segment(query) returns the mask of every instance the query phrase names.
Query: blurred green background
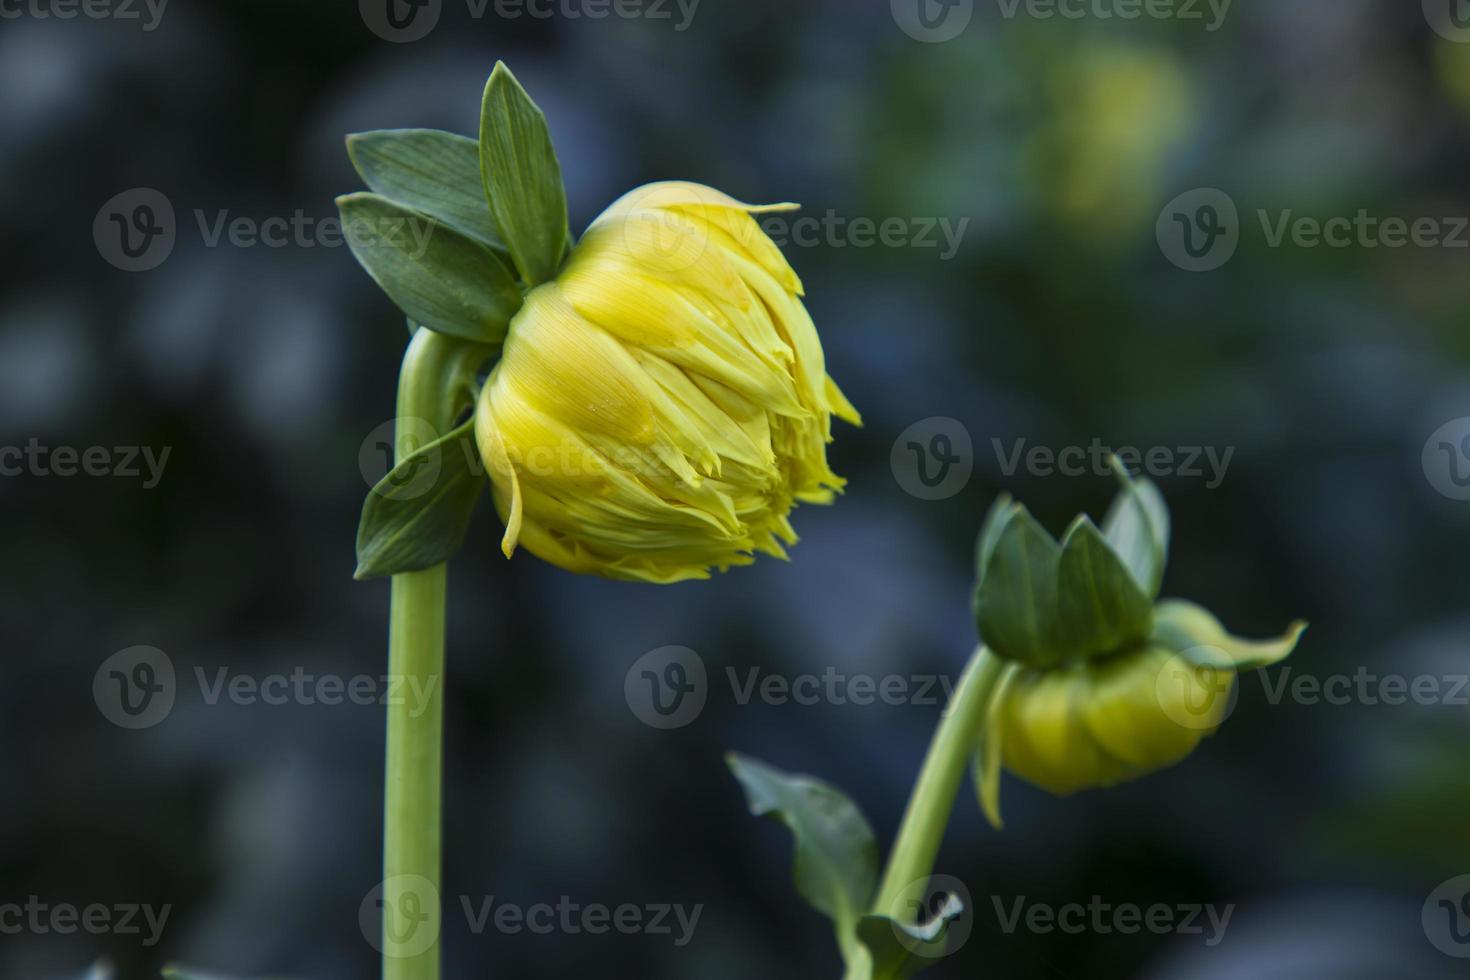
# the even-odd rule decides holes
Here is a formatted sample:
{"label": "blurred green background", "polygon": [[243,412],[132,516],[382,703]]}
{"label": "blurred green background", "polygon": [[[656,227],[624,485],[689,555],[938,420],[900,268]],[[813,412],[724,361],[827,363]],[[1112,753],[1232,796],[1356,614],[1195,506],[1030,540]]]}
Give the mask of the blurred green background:
{"label": "blurred green background", "polygon": [[[496,58],[506,60],[549,115],[578,229],[630,186],[665,177],[701,180],[748,201],[797,200],[826,230],[782,243],[806,287],[834,376],[866,416],[863,430],[839,427],[831,457],[851,486],[834,507],[800,509],[792,563],[765,561],[708,582],[658,588],[583,579],[498,551],[499,525],[486,507],[451,575],[444,894],[514,904],[701,905],[693,935],[477,932],[453,914],[444,929],[446,977],[810,978],[840,975],[829,927],[792,892],[786,831],[750,818],[720,756],[733,748],[843,786],[890,841],[940,705],[742,702],[727,676],[956,677],[975,641],[968,608],[973,535],[996,493],[1011,491],[1057,532],[1078,509],[1101,513],[1112,481],[1008,466],[1014,446],[1210,447],[1231,457],[1222,478],[1159,472],[1177,527],[1165,594],[1198,599],[1243,635],[1273,635],[1298,616],[1314,624],[1290,665],[1243,681],[1233,718],[1184,765],[1116,790],[1059,801],[1007,778],[1007,831],[990,831],[965,789],[937,870],[961,880],[973,899],[971,939],[931,976],[1177,980],[1459,977],[1466,947],[1430,895],[1470,870],[1464,676],[1470,669],[1466,584],[1470,410],[1470,28],[1462,4],[1300,0],[1123,19],[1126,0],[1053,8],[999,0],[713,0],[597,17],[595,0],[498,9],[452,0],[397,11],[438,19],[419,40],[390,39],[375,3],[174,2],[161,15],[58,18],[39,0],[0,20],[0,447],[143,447],[170,454],[156,487],[126,475],[64,477],[30,462],[0,476],[5,567],[0,596],[0,902],[169,906],[163,936],[0,931],[0,977],[74,977],[101,956],[132,978],[178,960],[239,977],[367,978],[378,968],[357,913],[380,876],[382,709],[369,705],[211,703],[196,676],[377,675],[386,668],[387,584],[351,581],[356,518],[391,409],[404,323],[346,251],[310,234],[281,248],[209,240],[216,219],[334,219],[333,196],[360,187],[342,148],[346,132],[414,125],[474,133],[481,87]],[[1232,908],[1225,935],[1005,930],[998,907],[1093,901]],[[623,684],[638,657],[669,644],[694,649],[708,669],[707,706],[687,726],[666,732],[640,722]],[[134,732],[110,723],[92,688],[105,659],[136,644],[162,649],[178,673],[177,703],[160,723]],[[146,272],[117,268],[103,205],[135,187],[159,190],[175,211],[172,252]],[[952,418],[968,476],[935,501],[916,494],[901,446]],[[1439,695],[1394,705],[1355,683],[1344,704],[1271,693],[1284,680],[1362,676],[1435,679]],[[1434,230],[1397,248],[1356,226],[1340,246],[1275,232],[1282,222],[1358,217]],[[1197,260],[1181,235],[1211,228],[1198,190],[1214,189],[1224,233]],[[861,222],[901,221],[888,244],[867,241]]]}

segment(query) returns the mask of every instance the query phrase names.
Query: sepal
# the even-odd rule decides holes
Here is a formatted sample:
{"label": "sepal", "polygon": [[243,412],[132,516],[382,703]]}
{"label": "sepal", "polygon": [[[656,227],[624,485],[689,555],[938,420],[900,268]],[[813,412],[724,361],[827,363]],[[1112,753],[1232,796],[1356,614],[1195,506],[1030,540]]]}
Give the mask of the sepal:
{"label": "sepal", "polygon": [[477,501],[488,483],[474,440],[472,421],[407,456],[373,487],[365,500],[357,540],[357,567],[354,577],[359,580],[430,568],[451,558],[461,547]]}

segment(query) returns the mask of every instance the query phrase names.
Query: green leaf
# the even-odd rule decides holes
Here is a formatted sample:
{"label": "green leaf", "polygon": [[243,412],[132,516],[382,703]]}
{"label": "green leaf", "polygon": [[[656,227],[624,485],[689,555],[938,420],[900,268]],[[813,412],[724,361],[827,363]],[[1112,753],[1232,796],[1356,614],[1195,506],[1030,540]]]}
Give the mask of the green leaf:
{"label": "green leaf", "polygon": [[1070,652],[1060,644],[1057,629],[1060,546],[1023,506],[1016,505],[1001,516],[985,571],[975,596],[974,609],[982,641],[998,656],[1038,666],[1052,666],[1067,658]]}
{"label": "green leaf", "polygon": [[981,531],[977,539],[976,564],[977,585],[982,582],[990,558],[1001,533],[1019,506],[1015,503],[1009,494],[1002,493],[994,501],[982,525]]}
{"label": "green leaf", "polygon": [[460,548],[477,501],[488,482],[475,444],[472,419],[442,438],[407,456],[369,492],[363,510],[357,540],[357,580],[425,569],[449,560]]}
{"label": "green leaf", "polygon": [[1153,624],[1153,604],[1121,559],[1086,515],[1078,515],[1062,542],[1058,582],[1059,633],[1066,638],[1066,645],[1085,657],[1098,657],[1142,644],[1149,637]]}
{"label": "green leaf", "polygon": [[375,130],[347,137],[348,156],[371,191],[436,219],[508,259],[509,253],[501,239],[485,195],[480,169],[478,141],[456,134],[428,129]]}
{"label": "green leaf", "polygon": [[790,829],[795,839],[794,878],[798,892],[806,902],[833,921],[844,959],[850,962],[854,955],[860,955],[855,932],[858,920],[867,910],[878,882],[878,848],[871,828],[856,806],[841,791],[813,777],[787,773],[748,757],[732,753],[725,757],[732,772],[743,787],[751,814],[776,818]]}
{"label": "green leaf", "polygon": [[345,233],[354,256],[391,299],[411,319],[432,330],[474,341],[493,344],[503,340],[511,318],[521,304],[521,295],[508,268],[483,245],[428,216],[372,193],[356,193],[337,198]]}
{"label": "green leaf", "polygon": [[1166,564],[1170,533],[1170,521],[1168,509],[1157,487],[1147,479],[1134,480],[1116,455],[1111,461],[1122,487],[1104,519],[1103,530],[1107,541],[1122,559],[1136,581],[1150,599],[1158,597]]}
{"label": "green leaf", "polygon": [[1215,616],[1202,606],[1185,600],[1168,600],[1158,604],[1155,615],[1154,639],[1179,655],[1197,647],[1222,651],[1236,670],[1250,670],[1272,665],[1284,659],[1292,653],[1308,625],[1300,620],[1291,624],[1283,635],[1275,639],[1256,641],[1243,639],[1229,634]]}
{"label": "green leaf", "polygon": [[533,287],[554,278],[569,237],[567,202],[561,172],[544,115],[502,61],[497,63],[484,91],[479,139],[479,162],[485,193],[502,237],[524,282]]}
{"label": "green leaf", "polygon": [[857,926],[857,935],[872,957],[872,980],[905,980],[949,954],[948,934],[950,926],[965,914],[965,905],[957,895],[949,894],[936,914],[922,925],[909,925],[885,916],[864,915]]}

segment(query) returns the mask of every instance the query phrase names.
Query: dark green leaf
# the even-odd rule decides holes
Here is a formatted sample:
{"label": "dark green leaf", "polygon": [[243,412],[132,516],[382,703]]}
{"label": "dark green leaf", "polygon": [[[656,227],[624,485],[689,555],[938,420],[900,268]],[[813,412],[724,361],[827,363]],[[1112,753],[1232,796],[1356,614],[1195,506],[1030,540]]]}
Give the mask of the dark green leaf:
{"label": "dark green leaf", "polygon": [[948,934],[950,926],[965,914],[964,904],[959,897],[951,894],[937,914],[921,925],[908,925],[885,916],[867,915],[862,917],[857,927],[857,936],[872,956],[872,980],[905,980],[951,953]]}
{"label": "dark green leaf", "polygon": [[485,193],[480,170],[478,141],[456,134],[430,129],[374,130],[347,137],[348,154],[357,170],[372,191],[436,219],[507,258],[509,254],[499,236]]}
{"label": "dark green leaf", "polygon": [[1001,533],[1010,519],[1013,511],[1018,508],[1009,494],[1003,493],[996,498],[988,512],[977,540],[976,559],[976,578],[977,586],[982,581],[990,558]]}
{"label": "dark green leaf", "polygon": [[351,251],[372,277],[407,316],[432,330],[474,341],[492,343],[503,340],[510,320],[521,304],[521,296],[508,268],[486,247],[434,219],[375,194],[357,192],[337,199]]}
{"label": "dark green leaf", "polygon": [[1048,532],[1037,523],[1024,506],[1016,505],[1001,516],[985,571],[976,593],[974,609],[981,638],[998,656],[1038,666],[1050,666],[1065,660],[1069,652],[1061,646],[1056,630],[1058,607],[1057,588],[1061,548]]}
{"label": "dark green leaf", "polygon": [[488,482],[473,437],[473,421],[469,421],[444,437],[407,456],[370,491],[363,508],[357,543],[358,566],[354,577],[363,579],[426,569],[448,560],[457,552],[466,534],[475,504]]}
{"label": "dark green leaf", "polygon": [[1070,647],[1083,657],[1095,657],[1133,647],[1144,642],[1151,633],[1153,617],[1152,603],[1123,562],[1088,517],[1080,515],[1073,523],[1063,541],[1059,567],[1058,590],[1059,613],[1058,630]]}
{"label": "dark green leaf", "polygon": [[544,115],[504,64],[498,62],[487,84],[482,104],[479,160],[485,192],[502,237],[524,282],[533,287],[554,278],[569,236],[567,204],[561,172]]}
{"label": "dark green leaf", "polygon": [[873,832],[856,806],[841,791],[813,777],[786,773],[754,759],[732,753],[725,760],[743,787],[751,814],[776,818],[790,828],[795,840],[794,876],[797,890],[807,903],[833,920],[845,960],[851,958],[856,949],[856,922],[867,910],[877,884],[878,852]]}
{"label": "dark green leaf", "polygon": [[1170,520],[1167,507],[1157,487],[1147,479],[1134,480],[1115,456],[1112,462],[1122,487],[1104,519],[1103,528],[1105,538],[1121,558],[1147,596],[1151,599],[1158,597],[1166,563],[1170,533]]}

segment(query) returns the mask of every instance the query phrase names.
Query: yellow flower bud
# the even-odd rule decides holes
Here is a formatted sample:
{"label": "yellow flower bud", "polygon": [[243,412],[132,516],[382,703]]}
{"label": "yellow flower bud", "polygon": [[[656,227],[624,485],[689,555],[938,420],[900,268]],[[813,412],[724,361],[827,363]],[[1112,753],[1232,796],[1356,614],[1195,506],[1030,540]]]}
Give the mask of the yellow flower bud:
{"label": "yellow flower bud", "polygon": [[1237,672],[1274,664],[1291,653],[1306,626],[1298,622],[1277,640],[1250,641],[1232,637],[1206,609],[1182,600],[1169,600],[1158,605],[1152,640],[1135,650],[1100,659],[1070,661],[1054,668],[1007,663],[995,688],[976,760],[981,803],[992,824],[999,826],[999,775],[1002,768],[1056,795],[1113,786],[1171,766],[1188,756],[1205,737],[1214,733],[1229,714]]}
{"label": "yellow flower bud", "polygon": [[647,185],[624,196],[593,222],[556,278],[531,291],[510,325],[502,353],[481,393],[475,420],[476,439],[489,471],[497,510],[507,526],[501,547],[508,557],[519,544],[550,563],[574,572],[662,583],[709,576],[709,570],[751,563],[756,552],[783,557],[796,537],[787,517],[796,502],[828,503],[844,483],[826,464],[832,414],[858,425],[859,415],[826,373],[821,342],[801,301],[802,283],[751,214],[790,206],[751,207],[702,185],[671,182]]}

